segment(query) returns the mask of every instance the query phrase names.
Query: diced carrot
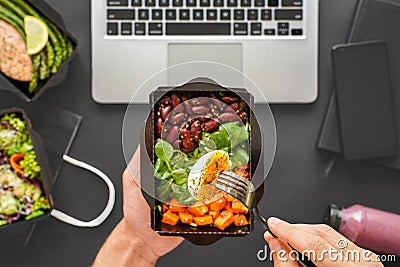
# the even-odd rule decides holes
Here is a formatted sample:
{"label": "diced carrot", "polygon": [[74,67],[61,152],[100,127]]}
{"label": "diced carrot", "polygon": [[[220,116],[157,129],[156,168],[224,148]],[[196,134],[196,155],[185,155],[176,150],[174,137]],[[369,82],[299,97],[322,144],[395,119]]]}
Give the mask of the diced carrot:
{"label": "diced carrot", "polygon": [[188,207],[187,211],[191,213],[192,215],[197,216],[204,216],[208,211],[208,207],[206,205],[200,204],[194,204],[189,207]]}
{"label": "diced carrot", "polygon": [[242,214],[238,214],[234,215],[234,224],[237,226],[242,226],[249,225],[249,221],[248,223],[246,216]]}
{"label": "diced carrot", "polygon": [[219,211],[223,209],[225,207],[226,203],[226,199],[223,197],[211,203],[210,204],[209,210],[210,209],[212,211]]}
{"label": "diced carrot", "polygon": [[198,226],[203,226],[213,224],[213,220],[212,216],[208,215],[204,215],[206,216],[198,217],[194,217],[194,220],[195,224],[200,225]]}
{"label": "diced carrot", "polygon": [[231,211],[234,213],[248,213],[248,211],[247,207],[238,200],[237,201],[236,199],[232,201],[231,206]]}
{"label": "diced carrot", "polygon": [[13,169],[17,171],[21,171],[23,169],[21,165],[19,165],[19,162],[24,159],[24,154],[13,154],[10,158],[10,164]]}
{"label": "diced carrot", "polygon": [[167,212],[169,209],[169,205],[165,203],[163,203],[162,206],[162,212],[163,214]]}
{"label": "diced carrot", "polygon": [[189,224],[193,222],[193,215],[187,212],[181,212],[180,214],[179,212],[179,217],[182,223],[187,224]]}
{"label": "diced carrot", "polygon": [[243,172],[243,175],[241,175],[245,178],[249,178],[250,177],[250,173],[247,171]]}
{"label": "diced carrot", "polygon": [[182,212],[185,212],[186,210],[186,209],[185,205],[182,205],[176,198],[172,198],[169,203],[169,210],[172,210],[170,211],[178,213]]}
{"label": "diced carrot", "polygon": [[182,213],[186,211],[186,208],[183,206],[174,206],[170,205],[169,208],[169,209],[171,212]]}
{"label": "diced carrot", "polygon": [[232,212],[228,211],[225,210],[224,212],[223,210],[214,222],[214,225],[221,230],[223,230],[233,223],[234,219],[234,216]]}
{"label": "diced carrot", "polygon": [[169,210],[168,212],[167,210],[167,212],[163,214],[162,222],[170,225],[175,225],[177,224],[179,220],[179,216],[178,215],[174,213]]}
{"label": "diced carrot", "polygon": [[232,201],[236,199],[232,196],[228,194],[227,195],[226,193],[225,198],[227,201]]}
{"label": "diced carrot", "polygon": [[234,213],[234,211],[232,209],[232,204],[231,206],[232,202],[227,202],[225,208],[223,209],[231,212]]}
{"label": "diced carrot", "polygon": [[211,209],[208,213],[208,215],[212,216],[214,220],[217,218],[220,212],[218,211],[211,211]]}

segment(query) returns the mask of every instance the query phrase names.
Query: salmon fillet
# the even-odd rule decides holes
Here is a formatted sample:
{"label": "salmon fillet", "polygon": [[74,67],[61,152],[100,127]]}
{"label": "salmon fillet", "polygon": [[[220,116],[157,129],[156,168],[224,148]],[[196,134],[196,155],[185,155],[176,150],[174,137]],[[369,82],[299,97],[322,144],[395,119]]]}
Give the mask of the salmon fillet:
{"label": "salmon fillet", "polygon": [[33,68],[31,59],[27,52],[26,44],[24,40],[20,34],[14,27],[0,19],[0,71],[12,79],[20,81],[27,82],[32,80],[32,74]]}

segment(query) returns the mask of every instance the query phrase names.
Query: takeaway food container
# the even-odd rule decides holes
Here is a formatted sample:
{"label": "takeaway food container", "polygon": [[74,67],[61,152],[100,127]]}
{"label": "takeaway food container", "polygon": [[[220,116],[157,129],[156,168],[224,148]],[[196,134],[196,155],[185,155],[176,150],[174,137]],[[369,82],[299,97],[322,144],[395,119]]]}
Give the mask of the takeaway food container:
{"label": "takeaway food container", "polygon": [[[252,213],[249,214],[249,225],[239,227],[232,225],[222,231],[217,228],[209,226],[193,227],[179,223],[174,226],[161,223],[162,215],[156,206],[160,204],[160,201],[150,196],[155,196],[155,185],[154,168],[155,156],[154,152],[155,138],[155,113],[154,108],[158,101],[166,94],[177,93],[181,95],[188,95],[202,97],[206,97],[211,93],[216,95],[220,93],[237,97],[246,101],[250,109],[249,121],[251,126],[250,139],[249,144],[251,173],[253,173],[256,167],[263,168],[257,164],[262,164],[261,142],[261,131],[259,126],[252,111],[254,104],[252,95],[244,89],[229,89],[219,85],[210,80],[199,78],[178,87],[161,87],[154,91],[150,96],[150,101],[152,109],[148,117],[142,130],[141,147],[141,158],[147,157],[150,160],[141,160],[141,176],[142,190],[151,208],[151,225],[153,229],[161,235],[181,236],[193,243],[199,245],[208,245],[215,242],[221,238],[232,236],[247,236],[254,228],[254,217]],[[263,185],[257,189],[256,198],[257,204],[263,195]]]}

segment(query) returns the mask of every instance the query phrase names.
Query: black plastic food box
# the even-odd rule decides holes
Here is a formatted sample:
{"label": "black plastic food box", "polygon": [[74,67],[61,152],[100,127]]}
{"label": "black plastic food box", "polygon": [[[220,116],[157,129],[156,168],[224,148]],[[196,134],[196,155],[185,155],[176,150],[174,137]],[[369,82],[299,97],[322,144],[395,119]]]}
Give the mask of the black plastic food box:
{"label": "black plastic food box", "polygon": [[[251,174],[253,175],[254,171],[259,163],[262,164],[261,155],[262,140],[260,128],[252,110],[254,107],[253,97],[246,89],[229,89],[221,86],[207,79],[196,79],[182,86],[170,88],[165,87],[156,89],[150,96],[151,112],[145,123],[145,127],[142,129],[141,148],[141,184],[144,195],[151,208],[151,228],[161,235],[174,236],[180,236],[197,245],[209,245],[224,237],[233,236],[247,236],[254,228],[254,216],[250,212],[250,225],[239,227],[232,225],[222,231],[214,227],[193,227],[179,223],[174,226],[161,223],[162,215],[156,207],[161,202],[149,196],[150,195],[154,196],[156,192],[155,186],[154,167],[155,158],[154,149],[155,123],[155,117],[154,108],[158,100],[167,93],[185,93],[193,95],[198,94],[204,96],[204,93],[215,93],[213,94],[223,93],[229,95],[233,95],[245,100],[250,108],[250,115],[249,120],[251,128],[250,137],[250,158]],[[263,185],[257,188],[256,199],[257,204],[263,195]]]}
{"label": "black plastic food box", "polygon": [[54,207],[52,198],[51,193],[55,178],[52,173],[47,157],[45,150],[44,145],[39,135],[32,127],[31,122],[24,111],[20,109],[16,108],[11,108],[9,109],[4,109],[0,111],[0,117],[7,113],[13,113],[17,114],[17,116],[25,121],[28,129],[40,168],[41,180],[43,187],[44,193],[46,197],[49,201],[51,207],[49,211],[45,214],[27,221],[18,221],[14,223],[5,225],[0,227],[0,239],[2,240],[6,239],[15,242],[13,243],[24,244],[28,240],[30,235],[31,235],[36,224],[38,222],[49,217],[52,208]]}
{"label": "black plastic food box", "polygon": [[40,97],[47,89],[55,86],[61,83],[66,77],[68,70],[69,63],[78,51],[79,47],[79,42],[77,38],[71,33],[66,29],[63,17],[44,0],[24,0],[29,4],[37,10],[44,16],[52,22],[64,33],[71,39],[74,44],[74,50],[73,52],[60,67],[56,73],[51,75],[47,82],[40,88],[37,90],[39,91],[32,95],[29,95],[26,83],[16,81],[11,79],[4,75],[0,71],[0,89],[14,92],[15,93],[24,100],[28,102],[34,101]]}

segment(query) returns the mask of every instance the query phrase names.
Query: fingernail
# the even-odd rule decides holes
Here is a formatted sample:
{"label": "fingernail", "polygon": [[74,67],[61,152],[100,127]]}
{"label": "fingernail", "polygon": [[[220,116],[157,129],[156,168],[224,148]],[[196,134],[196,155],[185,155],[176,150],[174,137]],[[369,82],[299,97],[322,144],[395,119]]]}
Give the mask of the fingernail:
{"label": "fingernail", "polygon": [[273,237],[270,232],[266,231],[264,234],[264,238],[268,243]]}
{"label": "fingernail", "polygon": [[268,224],[271,225],[277,225],[283,221],[275,217],[272,217],[268,219]]}
{"label": "fingernail", "polygon": [[274,238],[270,240],[269,245],[270,249],[275,251],[279,251],[284,249],[281,243],[278,239]]}

